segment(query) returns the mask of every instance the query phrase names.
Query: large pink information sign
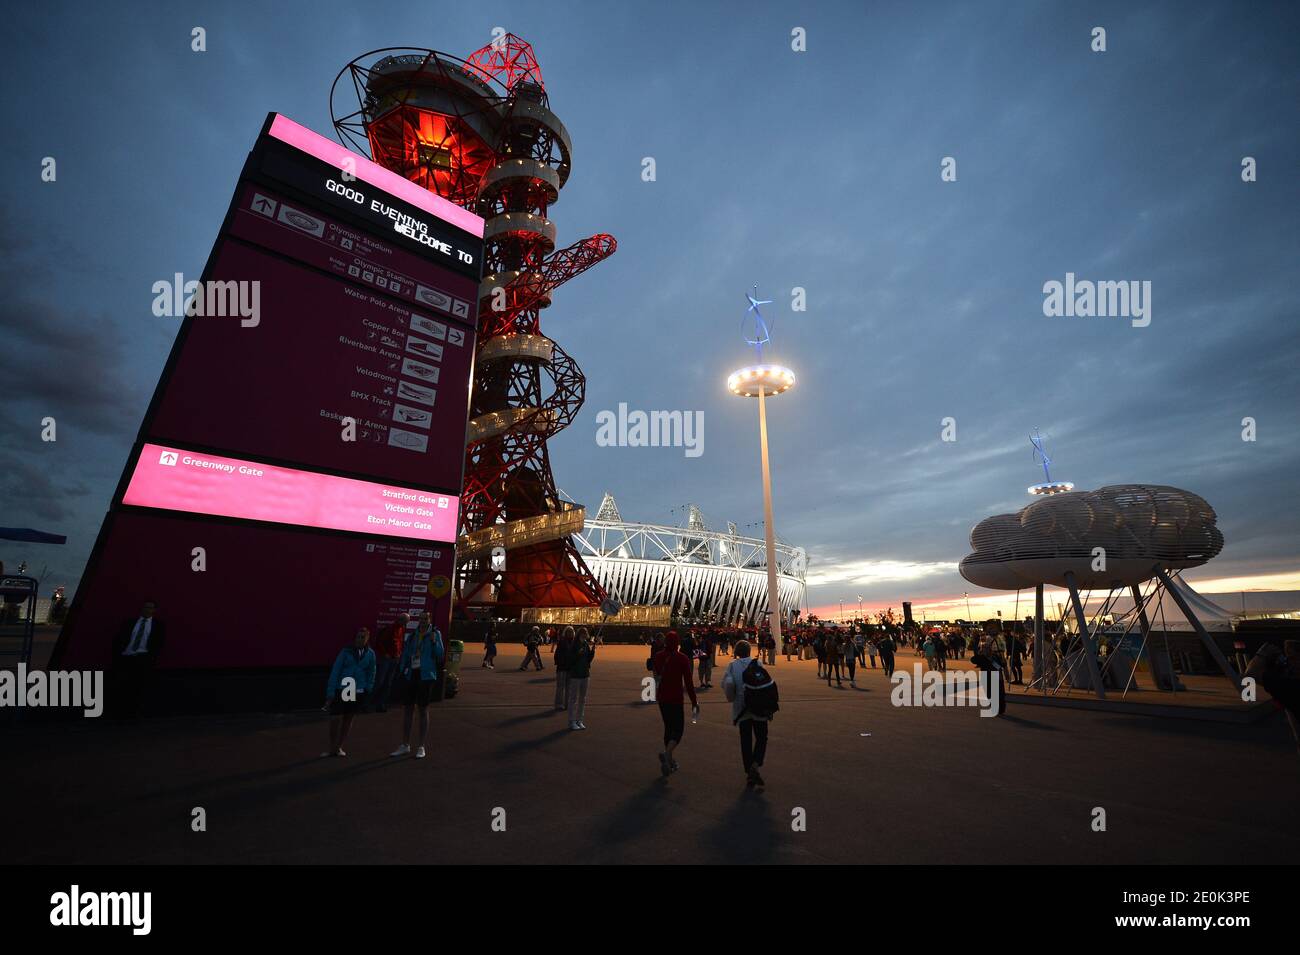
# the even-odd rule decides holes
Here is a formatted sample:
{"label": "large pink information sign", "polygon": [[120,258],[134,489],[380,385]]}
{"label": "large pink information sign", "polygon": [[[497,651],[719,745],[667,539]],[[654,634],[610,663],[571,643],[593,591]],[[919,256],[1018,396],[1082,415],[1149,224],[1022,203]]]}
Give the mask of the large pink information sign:
{"label": "large pink information sign", "polygon": [[[62,667],[111,664],[111,640],[145,600],[154,601],[168,633],[157,665],[162,669],[324,666],[359,626],[386,627],[398,614],[428,611],[445,631],[451,611],[444,578],[453,575],[483,252],[483,220],[283,116],[271,114],[249,156],[202,278],[184,283],[184,318],[51,662]],[[203,570],[192,566],[198,548],[206,555]]]}
{"label": "large pink information sign", "polygon": [[458,500],[447,495],[297,470],[146,443],[123,498],[123,504],[258,521],[424,540],[453,541],[457,528]]}

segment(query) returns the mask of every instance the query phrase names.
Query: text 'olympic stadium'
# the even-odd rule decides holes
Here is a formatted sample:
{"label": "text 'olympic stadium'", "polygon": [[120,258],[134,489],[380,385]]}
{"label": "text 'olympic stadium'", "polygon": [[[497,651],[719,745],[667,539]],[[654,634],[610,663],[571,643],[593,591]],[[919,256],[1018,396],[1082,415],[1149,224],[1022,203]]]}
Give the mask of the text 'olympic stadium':
{"label": "text 'olympic stadium'", "polygon": [[[624,522],[611,494],[605,494],[595,520],[587,520],[583,529],[572,538],[589,569],[605,589],[625,605],[670,606],[672,615],[686,620],[748,625],[761,623],[767,607],[767,570],[764,539],[739,536],[736,525],[729,522],[725,531],[710,530],[697,507],[689,505],[686,527]],[[776,541],[778,587],[782,618],[789,621],[805,600],[807,551]]]}

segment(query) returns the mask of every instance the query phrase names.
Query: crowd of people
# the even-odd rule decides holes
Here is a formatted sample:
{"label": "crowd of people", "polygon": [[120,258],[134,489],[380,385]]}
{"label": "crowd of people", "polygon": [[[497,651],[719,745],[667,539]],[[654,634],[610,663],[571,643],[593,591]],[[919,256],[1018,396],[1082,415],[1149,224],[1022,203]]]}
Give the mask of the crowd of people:
{"label": "crowd of people", "polygon": [[[714,688],[713,673],[721,658],[729,657],[720,683],[739,736],[742,769],[749,787],[764,786],[760,771],[767,753],[770,723],[779,706],[776,682],[769,669],[779,653],[790,659],[815,660],[817,679],[857,688],[858,671],[879,670],[887,679],[893,676],[901,648],[910,648],[924,669],[945,672],[950,661],[965,660],[1003,684],[1022,685],[1031,642],[1021,625],[1003,629],[855,623],[837,626],[808,623],[783,629],[780,640],[759,630],[713,626],[685,627],[648,636],[647,671],[654,677],[654,697],[662,722],[661,774],[666,778],[679,770],[678,753],[685,733],[688,699],[692,724],[699,719],[699,690]],[[335,660],[327,685],[327,706],[332,714],[326,756],[345,756],[343,746],[356,715],[367,709],[384,713],[395,688],[404,709],[402,743],[390,755],[424,757],[429,723],[428,712],[445,654],[442,636],[425,612],[413,629],[406,614],[381,629],[372,647],[370,631],[361,627]],[[553,709],[567,714],[569,731],[586,731],[585,708],[599,638],[584,627],[541,628],[533,625],[523,639],[524,657],[518,669],[544,671],[543,650],[549,650],[555,672]],[[1292,662],[1284,653],[1268,672],[1274,697],[1286,700],[1290,725],[1300,743]],[[495,669],[497,638],[494,622],[484,624],[482,668]],[[1044,649],[1053,660],[1069,653],[1069,634],[1049,635]],[[997,712],[1005,712],[1006,692],[1001,692]]]}
{"label": "crowd of people", "polygon": [[[686,730],[686,700],[690,700],[692,724],[699,719],[699,690],[714,688],[713,675],[719,656],[734,655],[720,682],[739,736],[742,768],[751,788],[765,785],[759,770],[766,754],[769,722],[779,706],[776,683],[762,663],[774,664],[778,648],[774,638],[750,631],[709,627],[660,632],[648,639],[649,653],[645,665],[655,684],[654,698],[662,721],[662,748],[659,753],[660,771],[665,778],[681,768],[675,755]],[[524,656],[518,670],[545,671],[543,652],[549,649],[555,673],[553,707],[558,712],[566,712],[570,731],[587,730],[584,710],[599,638],[584,627],[542,628],[533,625],[523,637]],[[495,623],[487,620],[483,631],[484,653],[481,668],[494,669],[497,647]]]}

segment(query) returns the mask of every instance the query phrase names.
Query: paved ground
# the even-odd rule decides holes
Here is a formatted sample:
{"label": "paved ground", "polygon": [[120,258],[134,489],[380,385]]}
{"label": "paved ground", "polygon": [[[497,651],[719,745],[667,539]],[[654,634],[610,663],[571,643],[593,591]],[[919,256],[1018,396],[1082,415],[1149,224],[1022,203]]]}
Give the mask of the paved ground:
{"label": "paved ground", "polygon": [[[298,862],[855,862],[1238,863],[1289,862],[1300,856],[1300,762],[1280,721],[1243,726],[1022,706],[1005,719],[982,719],[974,709],[892,707],[883,673],[868,671],[856,690],[815,682],[812,663],[777,664],[783,707],[774,723],[762,794],[744,789],[736,738],[720,688],[705,692],[701,723],[687,726],[679,773],[665,781],[658,776],[658,709],[640,702],[644,650],[603,647],[594,669],[585,733],[567,732],[565,718],[550,710],[553,670],[519,673],[519,647],[504,647],[497,671],[482,671],[471,645],[461,695],[434,708],[430,759],[390,760],[401,722],[397,712],[359,717],[345,759],[317,759],[326,742],[323,714],[165,719],[124,726],[97,721],[0,727],[0,807],[9,821],[0,859],[10,863]],[[208,832],[191,832],[191,809],[206,808]],[[1106,810],[1107,832],[1091,831],[1093,807]],[[490,829],[495,806],[506,809],[506,832]],[[807,831],[791,831],[794,810],[806,812]]]}

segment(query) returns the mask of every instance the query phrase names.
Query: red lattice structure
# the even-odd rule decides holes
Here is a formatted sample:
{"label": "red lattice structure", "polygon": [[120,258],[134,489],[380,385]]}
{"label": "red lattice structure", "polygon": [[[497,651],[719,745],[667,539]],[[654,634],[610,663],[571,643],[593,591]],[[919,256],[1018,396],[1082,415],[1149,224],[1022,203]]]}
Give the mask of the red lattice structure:
{"label": "red lattice structure", "polygon": [[[414,182],[484,217],[484,276],[480,288],[478,333],[458,549],[458,599],[494,603],[507,613],[528,607],[586,606],[599,603],[605,595],[568,536],[582,527],[584,509],[560,497],[551,468],[546,441],[571,423],[585,398],[585,379],[576,362],[542,331],[540,316],[558,287],[615,252],[615,238],[601,233],[556,251],[556,229],[548,214],[570,174],[571,143],[567,130],[551,110],[539,67],[530,44],[511,33],[462,60],[433,50],[377,50],[356,59],[336,78],[331,105],[346,75],[360,107],[344,116],[333,110],[341,141]],[[504,567],[492,558],[505,550]]]}
{"label": "red lattice structure", "polygon": [[521,82],[530,82],[545,91],[540,68],[529,43],[512,34],[507,34],[497,41],[484,47],[470,55],[466,62],[468,69],[486,81],[500,80],[509,92]]}

